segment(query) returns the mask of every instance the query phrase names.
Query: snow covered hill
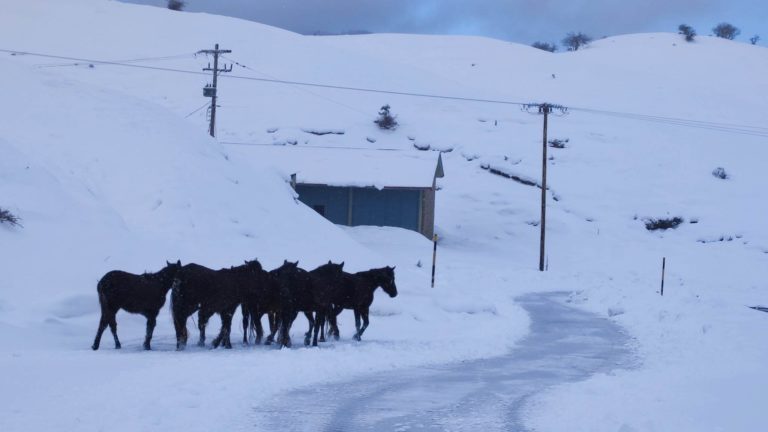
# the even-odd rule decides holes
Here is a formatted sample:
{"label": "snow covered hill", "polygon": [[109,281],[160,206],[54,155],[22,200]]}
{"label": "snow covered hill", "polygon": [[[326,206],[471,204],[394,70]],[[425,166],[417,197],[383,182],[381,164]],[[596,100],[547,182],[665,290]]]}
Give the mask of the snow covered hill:
{"label": "snow covered hill", "polygon": [[[483,357],[506,352],[526,331],[526,317],[513,298],[529,291],[573,290],[572,303],[618,321],[636,341],[637,368],[551,389],[532,398],[527,408],[529,425],[538,430],[642,431],[759,429],[768,352],[763,343],[768,316],[746,306],[768,305],[768,190],[765,176],[768,49],[701,36],[691,45],[675,34],[639,34],[602,39],[579,52],[554,54],[484,38],[396,35],[305,37],[252,22],[99,0],[15,0],[4,3],[0,24],[0,50],[0,90],[9,102],[0,106],[0,206],[22,217],[22,229],[0,225],[0,367],[5,389],[0,396],[0,426],[3,430],[208,429],[215,426],[258,427],[248,409],[273,394],[296,386],[394,368]],[[158,325],[156,353],[138,352],[143,319],[121,314],[117,321],[127,349],[88,351],[98,320],[95,283],[107,270],[153,271],[172,258],[220,268],[255,256],[271,268],[288,257],[308,268],[330,259],[345,260],[351,270],[397,263],[400,297],[377,299],[368,340],[358,346],[345,339],[320,350],[237,349],[233,352],[171,352],[173,332],[168,318]],[[437,230],[441,237],[437,290],[428,289],[430,244],[418,235],[394,229],[336,227],[295,201],[284,173],[259,156],[261,144],[306,147],[384,148],[416,153],[416,147],[443,151],[446,173],[437,196]],[[489,103],[279,84],[253,77],[510,102],[553,102],[571,107],[568,116],[550,118],[549,137],[568,141],[563,149],[549,148],[548,273],[536,271],[540,190],[491,172],[539,182],[541,166],[541,118],[508,103]],[[211,60],[195,53],[216,43],[234,52],[224,59],[236,69],[221,79],[218,141],[207,136],[201,88],[210,80],[201,70]],[[387,102],[402,125],[394,132],[379,131],[371,121]],[[676,230],[647,232],[646,220],[675,217],[685,220]],[[663,256],[668,262],[665,296],[657,294]],[[718,166],[726,169],[728,180],[711,175]],[[40,57],[24,51],[86,60]],[[319,136],[312,129],[344,132]],[[125,394],[119,404],[105,395]],[[108,60],[140,67],[99,63]]]}

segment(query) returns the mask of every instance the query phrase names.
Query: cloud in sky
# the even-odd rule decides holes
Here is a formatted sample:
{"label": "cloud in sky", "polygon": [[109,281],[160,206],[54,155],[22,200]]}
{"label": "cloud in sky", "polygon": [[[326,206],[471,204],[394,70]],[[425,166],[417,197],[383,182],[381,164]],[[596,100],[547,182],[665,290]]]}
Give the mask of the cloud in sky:
{"label": "cloud in sky", "polygon": [[[338,33],[359,30],[378,32],[478,35],[525,43],[537,40],[556,41],[569,31],[582,31],[595,37],[620,34],[655,31],[675,31],[678,24],[687,23],[695,27],[700,34],[708,34],[714,25],[722,21],[731,22],[742,29],[742,39],[754,34],[762,34],[768,40],[768,1],[764,0],[484,0],[186,0],[187,11],[202,11],[248,19],[306,34],[321,32]],[[166,0],[123,0],[135,3],[164,5]]]}

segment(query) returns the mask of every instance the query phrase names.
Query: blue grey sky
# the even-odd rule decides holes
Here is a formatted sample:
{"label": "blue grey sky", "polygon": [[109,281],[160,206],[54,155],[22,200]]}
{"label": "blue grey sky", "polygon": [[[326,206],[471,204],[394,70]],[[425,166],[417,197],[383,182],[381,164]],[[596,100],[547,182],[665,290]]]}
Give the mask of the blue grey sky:
{"label": "blue grey sky", "polygon": [[[373,32],[476,35],[529,44],[535,41],[559,42],[568,31],[581,31],[595,38],[629,33],[667,31],[676,31],[678,24],[686,23],[694,27],[700,35],[710,34],[713,26],[720,22],[729,22],[740,28],[742,33],[737,39],[745,41],[757,33],[763,37],[762,46],[768,41],[768,0],[311,0],[185,0],[187,11],[227,15],[260,22],[304,34],[325,33],[339,33],[362,30]],[[164,6],[168,0],[121,0],[128,2]]]}

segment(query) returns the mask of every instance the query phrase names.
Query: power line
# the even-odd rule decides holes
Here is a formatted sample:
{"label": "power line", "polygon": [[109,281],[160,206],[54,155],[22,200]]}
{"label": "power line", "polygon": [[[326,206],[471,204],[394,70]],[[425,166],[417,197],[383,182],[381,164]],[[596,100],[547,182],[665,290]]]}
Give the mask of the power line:
{"label": "power line", "polygon": [[[488,99],[421,93],[388,90],[346,86],[287,80],[237,75],[227,75],[226,78],[233,79],[238,79],[281,84],[351,91],[394,95],[449,100],[522,106],[526,103],[502,100]],[[155,66],[142,65],[109,61],[62,56],[48,54],[2,49],[0,51],[16,55],[26,55],[60,59],[65,60],[88,62],[96,64],[111,65],[161,71],[181,73],[196,75],[208,75],[201,72],[179,69]]]}
{"label": "power line", "polygon": [[402,149],[392,148],[379,148],[359,147],[337,146],[318,146],[314,145],[310,146],[286,145],[270,143],[234,142],[221,141],[219,144],[241,146],[262,146],[280,148],[314,149],[320,148],[323,149],[331,149],[354,150],[383,151],[402,151]]}
{"label": "power line", "polygon": [[[650,122],[729,133],[761,137],[768,137],[768,129],[758,126],[721,123],[698,120],[611,111],[579,107],[573,107],[569,110],[593,114]],[[295,81],[272,78],[261,78],[249,76],[229,75],[225,78],[247,80],[261,82],[359,92],[384,94],[458,101],[522,106],[531,105],[522,102],[432,94],[367,88]],[[135,64],[113,61],[98,60],[6,49],[0,49],[0,52],[10,53],[12,55],[25,55],[106,65],[111,65],[194,75],[207,75],[201,72],[172,68]]]}
{"label": "power line", "polygon": [[[119,60],[114,60],[113,62],[124,64],[125,63],[135,63],[149,61],[163,61],[176,59],[190,57],[194,56],[197,53],[185,53],[183,54],[173,55],[154,57],[149,57],[129,59]],[[63,63],[45,64],[35,65],[39,68],[56,67],[79,66],[84,65],[84,62],[77,62],[75,63]],[[87,63],[92,65],[92,62]]]}
{"label": "power line", "polygon": [[[311,91],[305,88],[294,86],[292,86],[296,89],[324,100],[343,107],[367,117],[368,117],[368,113],[364,112],[359,109],[346,104],[327,97]],[[241,67],[252,71],[272,79],[278,79],[273,76],[262,71],[260,71],[241,63],[234,60],[228,57],[222,56],[224,58],[228,60],[236,65]]]}
{"label": "power line", "polygon": [[187,118],[193,115],[209,105],[209,104],[207,101],[205,104],[191,112],[183,118]]}

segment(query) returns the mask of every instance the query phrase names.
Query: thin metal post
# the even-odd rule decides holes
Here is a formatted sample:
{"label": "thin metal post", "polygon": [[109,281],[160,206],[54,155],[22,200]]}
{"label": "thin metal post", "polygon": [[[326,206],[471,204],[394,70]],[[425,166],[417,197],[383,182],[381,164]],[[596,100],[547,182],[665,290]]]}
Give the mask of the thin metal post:
{"label": "thin metal post", "polygon": [[666,259],[667,258],[663,257],[662,266],[662,271],[661,286],[660,293],[662,297],[664,294],[664,289],[665,273],[665,269]]}
{"label": "thin metal post", "polygon": [[439,235],[435,234],[433,236],[433,253],[432,272],[431,283],[431,287],[434,288],[435,280],[436,255],[438,236]]}

